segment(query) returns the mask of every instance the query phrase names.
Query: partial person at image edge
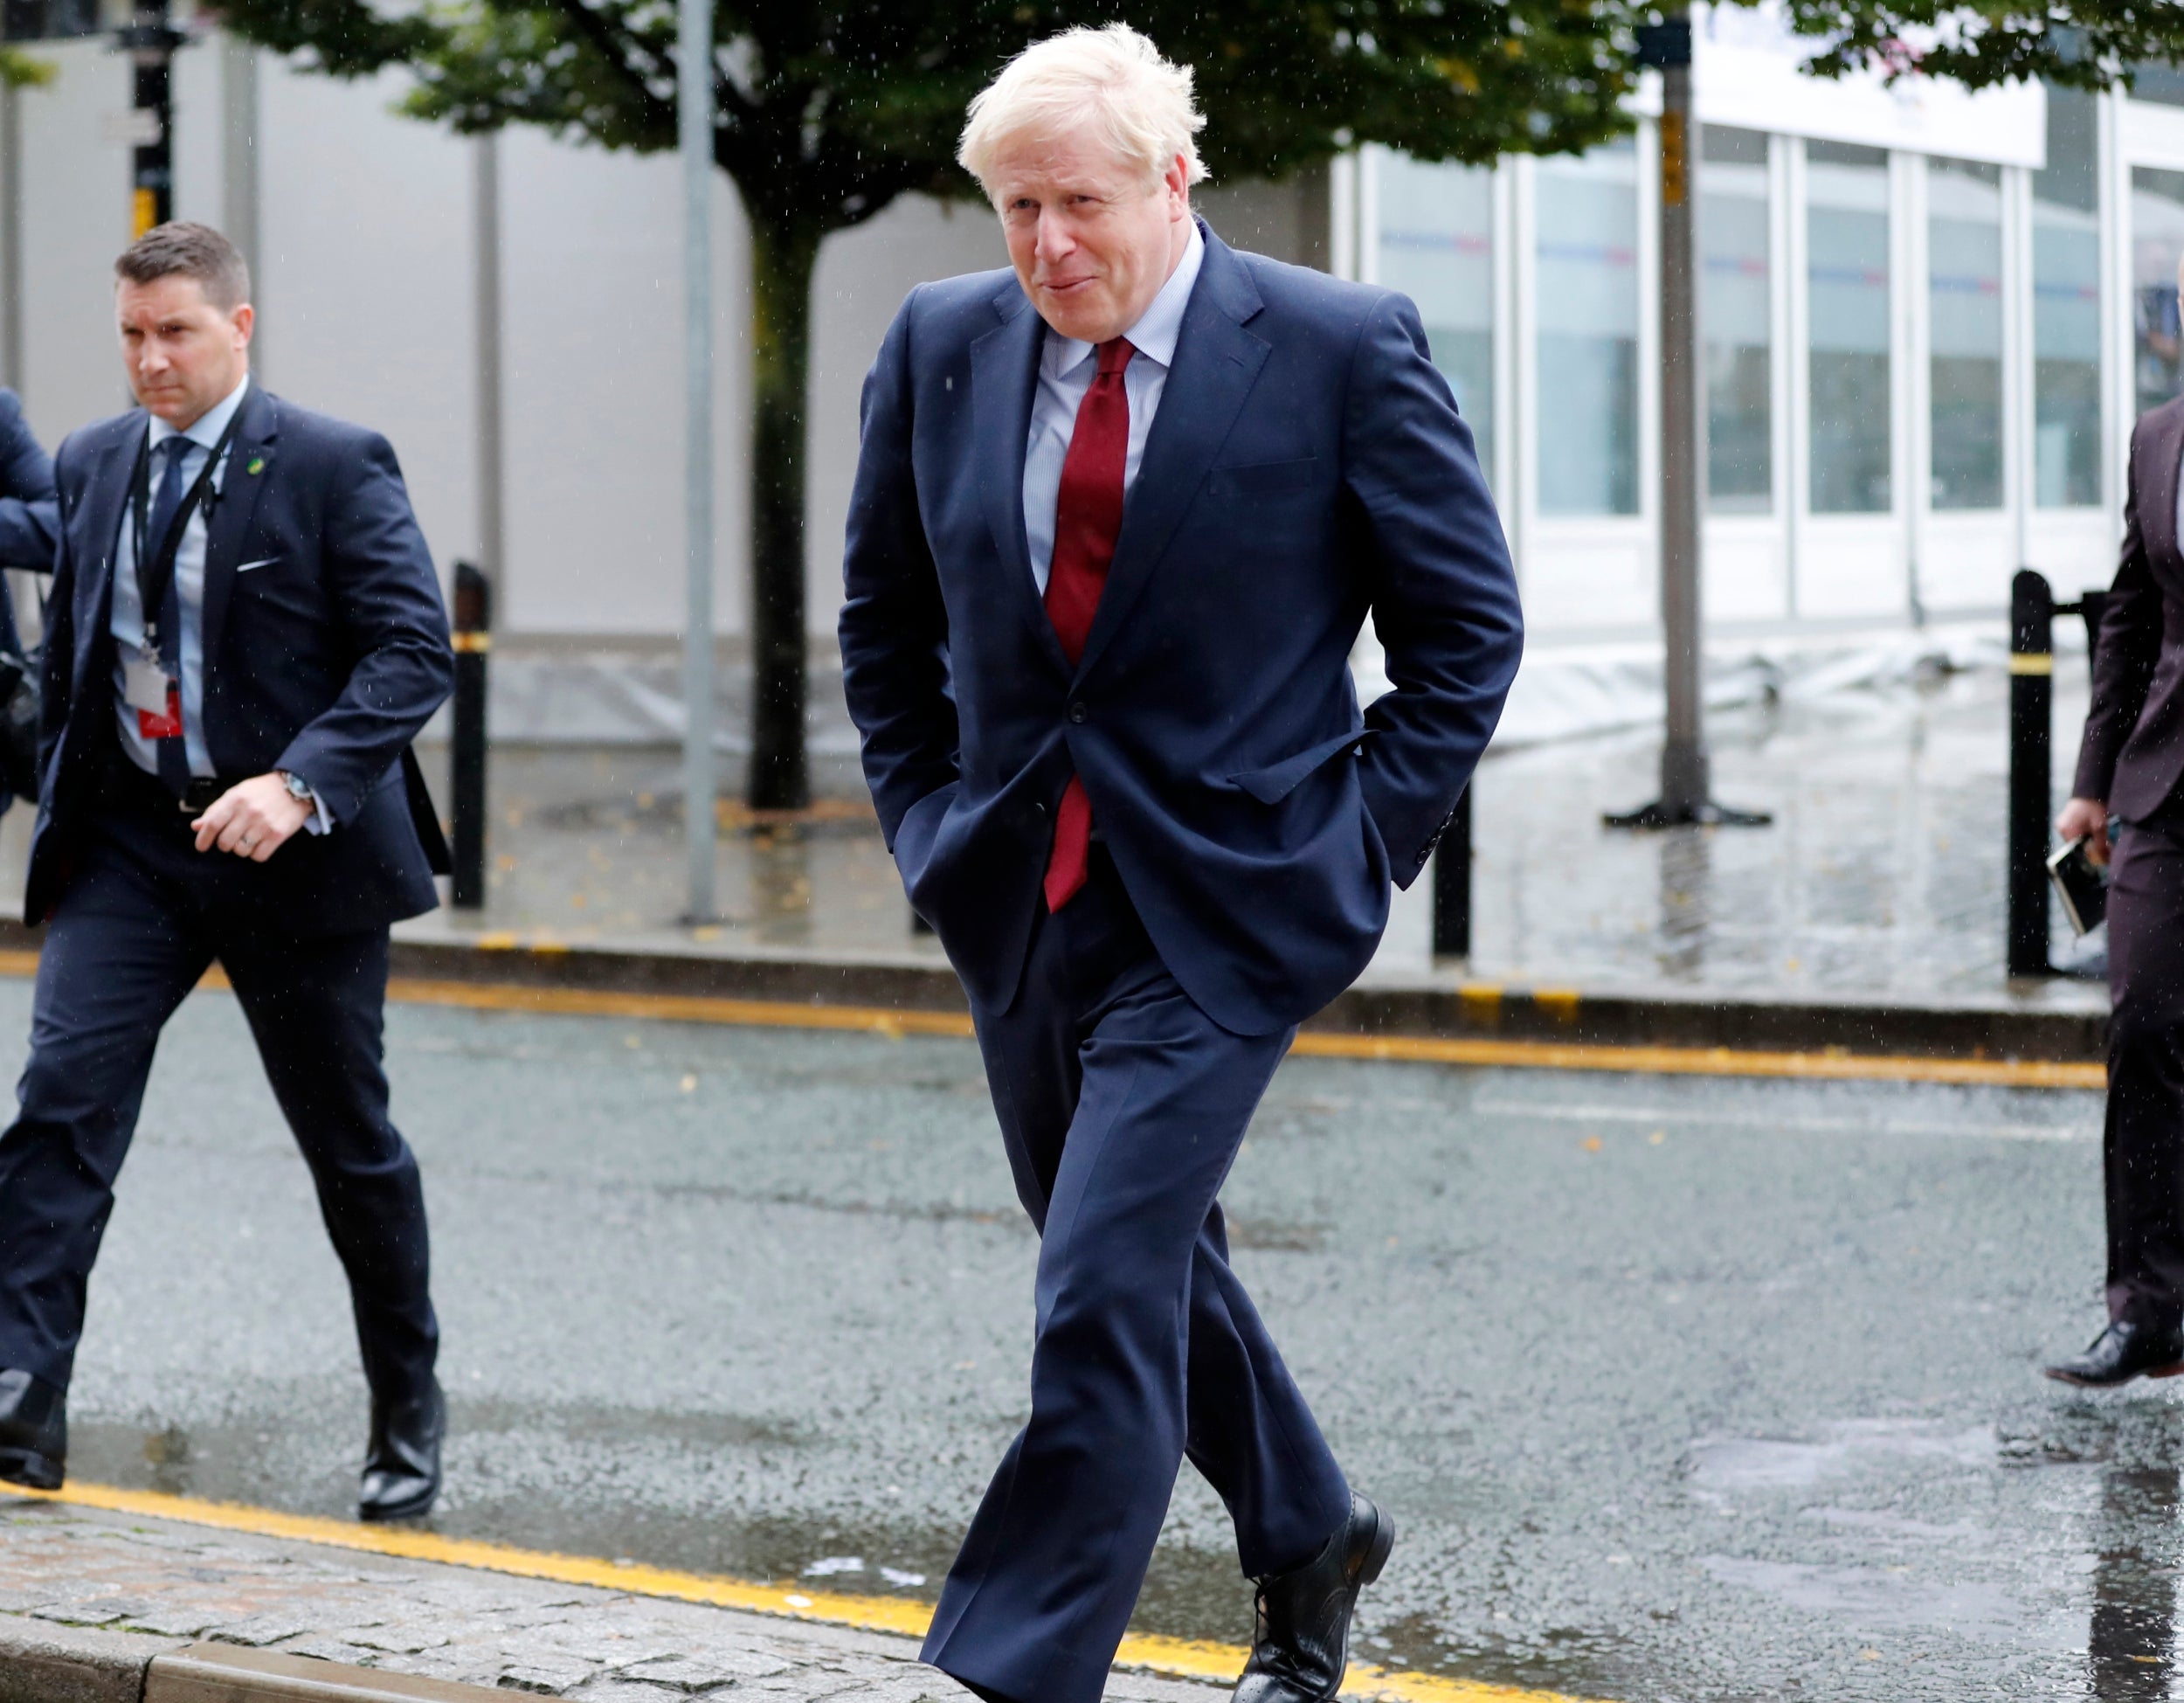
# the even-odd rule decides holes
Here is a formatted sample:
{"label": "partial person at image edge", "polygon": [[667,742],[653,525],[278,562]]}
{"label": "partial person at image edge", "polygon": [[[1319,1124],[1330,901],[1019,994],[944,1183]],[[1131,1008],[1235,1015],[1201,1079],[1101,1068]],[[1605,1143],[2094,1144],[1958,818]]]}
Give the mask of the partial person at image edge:
{"label": "partial person at image edge", "polygon": [[[2096,1388],[2184,1373],[2184,398],[2142,416],[2132,434],[2120,564],[2103,612],[2092,660],[2092,692],[2070,799],[2056,823],[2065,841],[2085,837],[2090,857],[2111,868],[2106,909],[2111,1004],[2104,1151],[2107,1325],[2083,1354],[2045,1368],[2052,1379]],[[2111,814],[2123,825],[2111,852],[2108,826]]]}
{"label": "partial person at image edge", "polygon": [[[58,521],[53,466],[24,419],[19,398],[13,391],[0,387],[0,570],[13,569],[45,576],[52,574],[58,540]],[[6,582],[0,579],[0,652],[28,661]],[[15,798],[6,785],[0,782],[0,813],[4,813]]]}
{"label": "partial person at image edge", "polygon": [[223,965],[319,1193],[323,1218],[349,1279],[372,1412],[358,1506],[368,1520],[420,1515],[439,1494],[443,1419],[423,1191],[415,1159],[390,1119],[381,1047],[390,922],[432,909],[446,853],[409,746],[452,686],[453,654],[439,586],[391,449],[382,437],[276,399],[251,377],[249,274],[234,246],[209,227],[178,222],[150,230],[116,260],[112,299],[136,410],[73,433],[55,461],[60,531],[44,654],[39,805],[24,914],[46,924],[17,1119],[0,1137],[0,1478],[52,1489],[66,1471],[66,1395],[83,1326],[86,1290],[162,1025],[214,960]]}
{"label": "partial person at image edge", "polygon": [[[1296,1025],[1343,990],[1371,959],[1387,919],[1391,885],[1419,876],[1493,730],[1521,654],[1521,613],[1506,544],[1471,442],[1408,299],[1229,248],[1189,207],[1200,178],[1190,73],[1123,25],[1070,31],[1025,50],[971,105],[960,155],[999,211],[1014,268],[919,286],[897,314],[868,377],[845,553],[844,682],[881,821],[916,910],[934,926],[966,989],[1019,1195],[1040,1233],[1030,1420],[1007,1450],[942,1590],[923,1657],[982,1698],[1006,1703],[1098,1703],[1186,1455],[1230,1508],[1243,1573],[1257,1581],[1257,1634],[1235,1695],[1243,1703],[1330,1703],[1340,1688],[1356,1598],[1389,1557],[1392,1520],[1350,1485],[1229,1260],[1219,1190]],[[1395,688],[1360,714],[1346,659],[1369,612]]]}

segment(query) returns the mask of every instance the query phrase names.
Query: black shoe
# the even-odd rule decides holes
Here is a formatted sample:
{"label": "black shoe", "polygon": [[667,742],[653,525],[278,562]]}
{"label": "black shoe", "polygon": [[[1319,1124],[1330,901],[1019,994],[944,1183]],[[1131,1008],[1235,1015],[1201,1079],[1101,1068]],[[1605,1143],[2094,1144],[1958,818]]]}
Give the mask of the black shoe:
{"label": "black shoe", "polygon": [[67,1443],[65,1395],[61,1390],[23,1370],[0,1370],[0,1479],[44,1490],[58,1490],[63,1485]]}
{"label": "black shoe", "polygon": [[2080,1357],[2043,1368],[2047,1377],[2075,1385],[2099,1388],[2119,1386],[2142,1375],[2160,1378],[2184,1374],[2184,1338],[2176,1326],[2156,1327],[2125,1318],[2111,1322]]}
{"label": "black shoe", "polygon": [[1334,1703],[1346,1669],[1346,1645],[1351,1619],[1360,1589],[1379,1578],[1392,1549],[1395,1532],[1391,1519],[1368,1499],[1353,1492],[1349,1518],[1330,1538],[1317,1558],[1299,1568],[1258,1581],[1254,1647],[1234,1695],[1234,1703]]}
{"label": "black shoe", "polygon": [[440,1388],[434,1382],[425,1398],[393,1405],[373,1404],[372,1426],[360,1492],[359,1517],[367,1522],[419,1518],[431,1509],[441,1487],[441,1446],[446,1427],[446,1405]]}

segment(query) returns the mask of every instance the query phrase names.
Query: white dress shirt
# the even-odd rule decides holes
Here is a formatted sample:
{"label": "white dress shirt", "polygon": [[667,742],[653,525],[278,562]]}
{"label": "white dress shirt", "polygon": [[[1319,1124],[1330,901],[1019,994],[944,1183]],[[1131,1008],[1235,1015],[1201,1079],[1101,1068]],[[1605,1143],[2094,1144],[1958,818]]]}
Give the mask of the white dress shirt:
{"label": "white dress shirt", "polygon": [[[1096,344],[1061,335],[1047,327],[1031,415],[1022,492],[1027,543],[1036,587],[1043,599],[1050,571],[1060,483],[1078,411],[1097,371]],[[1130,412],[1124,481],[1125,495],[1137,477],[1144,449],[1171,367],[1185,310],[1202,264],[1205,241],[1193,218],[1185,252],[1144,315],[1123,334],[1136,350],[1123,375]]]}
{"label": "white dress shirt", "polygon": [[[178,643],[184,748],[191,777],[215,777],[204,730],[203,611],[209,501],[193,508],[177,548],[173,576],[182,616]],[[130,662],[154,661],[144,647],[145,623],[136,563],[132,491],[114,558],[114,580],[110,628],[117,649],[114,677],[118,731],[124,751],[147,773],[158,773],[156,744],[138,728],[137,711],[127,703],[125,672]],[[246,394],[251,381],[248,372],[236,388],[181,434],[195,447],[183,452],[182,489],[190,488]],[[162,466],[158,446],[178,434],[176,426],[154,415],[149,425],[144,473],[156,488]],[[314,793],[314,813],[305,823],[310,833],[323,834],[332,826],[330,814]],[[212,474],[208,499],[223,491],[232,455],[232,445]]]}

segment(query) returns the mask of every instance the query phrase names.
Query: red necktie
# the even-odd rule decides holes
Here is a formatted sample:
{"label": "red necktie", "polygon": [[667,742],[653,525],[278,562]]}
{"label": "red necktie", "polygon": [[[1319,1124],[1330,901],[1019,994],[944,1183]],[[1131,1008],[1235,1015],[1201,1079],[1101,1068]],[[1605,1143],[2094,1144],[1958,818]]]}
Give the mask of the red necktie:
{"label": "red necktie", "polygon": [[[1098,370],[1079,408],[1061,478],[1045,605],[1068,659],[1074,668],[1082,655],[1105,583],[1122,523],[1129,433],[1129,408],[1123,374],[1135,350],[1126,339],[1117,337],[1097,345]],[[1082,889],[1087,878],[1091,823],[1089,800],[1080,779],[1073,774],[1057,810],[1054,838],[1043,882],[1049,911],[1058,911]]]}

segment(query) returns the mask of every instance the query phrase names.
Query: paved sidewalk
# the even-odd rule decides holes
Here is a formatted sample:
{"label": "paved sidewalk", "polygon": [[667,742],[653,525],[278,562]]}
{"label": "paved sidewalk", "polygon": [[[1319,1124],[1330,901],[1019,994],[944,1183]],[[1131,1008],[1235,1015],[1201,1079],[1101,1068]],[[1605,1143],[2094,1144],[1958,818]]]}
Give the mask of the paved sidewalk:
{"label": "paved sidewalk", "polygon": [[[1428,882],[1399,896],[1381,952],[1351,992],[1316,1021],[1323,1029],[1383,1035],[2061,1060],[2091,1066],[2104,1056],[2107,993],[2098,980],[2008,978],[2002,966],[2008,679],[1991,670],[1719,712],[1711,721],[1717,796],[1774,813],[1768,828],[1634,834],[1604,828],[1600,812],[1641,803],[1655,780],[1657,738],[1645,730],[1491,752],[1475,782],[1474,949],[1468,960],[1434,958]],[[831,741],[815,767],[816,803],[791,817],[758,818],[729,798],[719,804],[714,921],[687,923],[679,762],[674,751],[646,747],[499,749],[493,757],[487,904],[477,911],[444,910],[397,926],[397,973],[416,980],[496,980],[896,1009],[962,1010],[962,995],[936,939],[916,931],[855,770]],[[2081,668],[2058,675],[2056,783],[2084,708]],[[18,887],[29,813],[0,819],[0,907]],[[425,769],[439,789],[446,752],[427,748]],[[2052,947],[2059,962],[2072,950],[2058,919]],[[30,944],[5,924],[0,946]]]}
{"label": "paved sidewalk", "polygon": [[[2011,985],[2002,970],[2008,680],[1994,671],[1720,713],[1712,719],[1717,792],[1724,800],[1774,813],[1770,828],[1635,834],[1603,828],[1600,813],[1642,803],[1655,782],[1658,737],[1646,730],[1490,753],[1476,782],[1475,943],[1469,964],[1434,963],[1426,883],[1402,896],[1367,985],[1469,978],[1600,991],[2009,1005],[2049,1009],[2105,1008],[2099,988],[2065,981]],[[716,925],[682,926],[685,883],[676,756],[667,750],[517,750],[494,754],[489,904],[480,913],[443,911],[403,930],[416,939],[460,940],[508,934],[580,945],[644,945],[669,952],[939,965],[937,944],[913,932],[907,905],[854,770],[823,766],[820,802],[797,821],[756,820],[733,800],[722,804]],[[2058,677],[2056,785],[2064,785],[2084,702],[2081,668]]]}
{"label": "paved sidewalk", "polygon": [[[191,1642],[280,1652],[377,1671],[598,1703],[672,1703],[724,1696],[806,1703],[960,1703],[968,1694],[916,1660],[913,1640],[695,1603],[335,1548],[32,1499],[0,1499],[0,1697],[15,1698],[5,1672],[61,1645],[93,1675],[177,1652]],[[1106,1694],[1115,1703],[1217,1703],[1225,1688],[1119,1673]],[[69,1637],[69,1629],[100,1629],[103,1637]]]}

